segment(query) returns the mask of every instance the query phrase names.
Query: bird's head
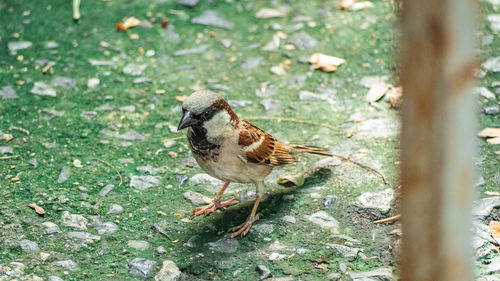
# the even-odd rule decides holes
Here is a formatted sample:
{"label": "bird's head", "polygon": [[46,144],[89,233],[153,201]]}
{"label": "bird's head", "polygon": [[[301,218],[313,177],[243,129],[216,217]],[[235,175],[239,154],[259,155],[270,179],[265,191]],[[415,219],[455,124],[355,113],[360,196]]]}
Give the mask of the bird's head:
{"label": "bird's head", "polygon": [[178,126],[178,130],[179,130],[189,127],[203,127],[209,131],[213,131],[213,132],[222,130],[227,127],[234,126],[238,123],[238,118],[224,99],[216,93],[206,90],[198,90],[191,94],[182,105],[183,116]]}

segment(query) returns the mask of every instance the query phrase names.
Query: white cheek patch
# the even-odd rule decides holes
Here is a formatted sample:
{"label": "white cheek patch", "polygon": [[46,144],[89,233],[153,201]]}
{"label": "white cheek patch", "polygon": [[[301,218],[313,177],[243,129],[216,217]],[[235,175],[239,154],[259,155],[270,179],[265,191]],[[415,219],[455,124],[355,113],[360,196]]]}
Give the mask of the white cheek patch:
{"label": "white cheek patch", "polygon": [[214,115],[210,120],[204,122],[204,126],[207,131],[207,137],[211,138],[215,138],[226,137],[230,136],[232,132],[232,126],[230,122],[230,117],[227,112],[223,110]]}
{"label": "white cheek patch", "polygon": [[258,142],[255,142],[250,145],[243,148],[244,151],[247,152],[251,152],[258,148],[262,144],[264,140],[264,136],[261,136]]}

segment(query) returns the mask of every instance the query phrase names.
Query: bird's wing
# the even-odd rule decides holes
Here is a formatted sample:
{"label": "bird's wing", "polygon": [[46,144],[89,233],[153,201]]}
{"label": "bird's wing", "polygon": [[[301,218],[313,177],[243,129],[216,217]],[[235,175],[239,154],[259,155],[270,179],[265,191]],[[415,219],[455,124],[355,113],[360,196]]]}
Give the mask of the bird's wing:
{"label": "bird's wing", "polygon": [[277,140],[272,136],[246,120],[241,120],[240,125],[241,123],[238,143],[241,149],[241,155],[246,161],[263,165],[278,166],[293,163],[297,161],[282,143]]}

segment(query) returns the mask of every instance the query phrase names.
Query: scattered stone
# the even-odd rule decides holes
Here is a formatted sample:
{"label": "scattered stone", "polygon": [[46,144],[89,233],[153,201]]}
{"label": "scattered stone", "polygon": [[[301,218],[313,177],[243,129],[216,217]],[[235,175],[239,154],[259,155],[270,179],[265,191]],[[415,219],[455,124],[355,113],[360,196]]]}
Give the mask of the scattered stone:
{"label": "scattered stone", "polygon": [[303,28],[304,26],[305,25],[301,22],[300,22],[293,25],[282,25],[277,23],[273,23],[271,24],[271,28],[274,30],[278,30],[283,31],[287,33],[289,33],[297,31]]}
{"label": "scattered stone", "polygon": [[316,47],[318,43],[315,39],[308,35],[305,31],[302,31],[298,33],[293,35],[289,38],[287,39],[286,44],[292,44],[298,49],[312,49]]}
{"label": "scattered stone", "polygon": [[353,248],[346,246],[338,244],[326,243],[326,245],[330,247],[343,257],[348,258],[356,258],[361,249],[357,248]]}
{"label": "scattered stone", "polygon": [[183,194],[185,199],[186,199],[191,202],[195,205],[198,206],[207,204],[206,201],[211,201],[210,198],[207,197],[203,195],[203,194],[188,190]]}
{"label": "scattered stone", "polygon": [[149,165],[145,166],[142,166],[136,167],[136,171],[147,173],[154,175],[161,172],[161,168],[155,168]]}
{"label": "scattered stone", "polygon": [[24,49],[28,48],[32,46],[32,42],[28,41],[15,41],[11,42],[8,42],[8,47],[9,51],[15,51]]}
{"label": "scattered stone", "polygon": [[105,186],[98,194],[99,196],[103,197],[107,195],[115,186],[114,184],[109,184]]}
{"label": "scattered stone", "polygon": [[124,141],[119,141],[117,144],[118,146],[123,147],[128,147],[133,145],[133,143],[132,142]]}
{"label": "scattered stone", "polygon": [[212,26],[227,29],[232,29],[234,25],[233,23],[224,19],[219,15],[218,11],[212,10],[206,10],[198,17],[193,18],[191,22],[194,23],[198,24]]}
{"label": "scattered stone", "polygon": [[192,70],[196,68],[194,65],[182,65],[174,69],[174,72],[179,72],[187,70]]}
{"label": "scattered stone", "polygon": [[0,154],[13,154],[13,148],[10,146],[0,146]]}
{"label": "scattered stone", "polygon": [[275,253],[271,253],[268,258],[271,261],[275,261],[280,260],[288,256],[286,255],[285,255],[274,252]]}
{"label": "scattered stone", "polygon": [[137,64],[129,63],[131,64],[127,64],[123,69],[123,73],[127,75],[136,76],[140,76],[147,67],[147,64]]}
{"label": "scattered stone", "polygon": [[238,108],[245,107],[249,106],[253,104],[253,102],[249,100],[229,100],[227,101],[232,108]]}
{"label": "scattered stone", "polygon": [[87,87],[89,88],[93,88],[97,87],[100,83],[100,80],[97,78],[92,78],[88,79],[87,83]]}
{"label": "scattered stone", "polygon": [[145,250],[149,248],[149,244],[147,241],[137,240],[131,240],[127,242],[128,247],[138,250]]}
{"label": "scattered stone", "polygon": [[499,113],[500,112],[500,108],[496,105],[492,105],[494,106],[487,106],[483,107],[483,112],[487,115],[495,115]]}
{"label": "scattered stone", "polygon": [[280,43],[280,38],[279,36],[275,34],[269,42],[260,49],[263,51],[276,51],[279,49]]}
{"label": "scattered stone", "polygon": [[154,81],[150,78],[144,77],[140,77],[138,78],[137,78],[133,80],[133,84],[150,83],[151,83]]}
{"label": "scattered stone", "polygon": [[278,87],[272,84],[269,83],[271,82],[265,82],[260,84],[259,89],[258,87],[255,91],[256,96],[260,97],[261,98],[268,98],[272,96],[277,93],[278,93]]}
{"label": "scattered stone", "polygon": [[307,193],[316,192],[324,190],[328,190],[328,187],[324,186],[315,186],[317,187],[304,188],[295,190],[298,192],[305,193]]}
{"label": "scattered stone", "polygon": [[17,99],[18,97],[17,93],[11,85],[7,85],[0,88],[0,97],[6,98]]}
{"label": "scattered stone", "polygon": [[76,86],[76,82],[73,78],[67,77],[62,77],[58,76],[60,77],[56,77],[51,81],[52,85],[64,88],[70,90],[78,91],[78,89]]}
{"label": "scattered stone", "polygon": [[489,71],[496,72],[500,72],[500,57],[494,57],[496,58],[492,58],[483,63],[482,62],[482,67],[485,69]]}
{"label": "scattered stone", "polygon": [[280,101],[273,99],[265,99],[260,102],[260,103],[264,108],[268,114],[272,115],[276,115],[280,113],[282,111],[282,107]]}
{"label": "scattered stone", "polygon": [[166,249],[162,246],[158,246],[156,250],[158,254],[162,254],[166,253]]}
{"label": "scattered stone", "polygon": [[481,96],[487,99],[497,100],[496,99],[496,95],[486,88],[484,87],[474,87],[472,91],[473,91],[473,93]]}
{"label": "scattered stone", "polygon": [[67,211],[64,211],[61,218],[62,219],[62,223],[66,226],[83,230],[87,230],[87,224],[88,220],[84,217],[81,215],[71,214]]}
{"label": "scattered stone", "polygon": [[314,192],[312,193],[310,193],[311,198],[316,199],[318,199],[322,197],[322,195],[318,193]]}
{"label": "scattered stone", "polygon": [[337,196],[333,195],[327,195],[323,200],[323,206],[327,209],[331,207],[335,202],[338,198]]}
{"label": "scattered stone", "polygon": [[59,46],[57,42],[53,41],[48,41],[46,44],[46,48],[53,49],[58,47]]}
{"label": "scattered stone", "polygon": [[147,175],[149,176],[131,176],[130,188],[131,187],[135,188],[138,190],[145,190],[159,185],[161,181],[162,178],[159,176],[151,176]]}
{"label": "scattered stone", "polygon": [[90,118],[98,114],[96,113],[98,112],[92,111],[84,111],[79,115],[82,117]]}
{"label": "scattered stone", "polygon": [[210,191],[214,191],[216,192],[221,188],[224,183],[221,181],[207,174],[201,173],[195,175],[189,179],[189,183],[190,182],[194,185],[200,185]]}
{"label": "scattered stone", "polygon": [[500,31],[500,15],[498,14],[489,14],[491,15],[487,15],[487,20],[489,21],[490,25],[491,28],[494,33],[499,33]]}
{"label": "scattered stone", "polygon": [[275,18],[285,17],[287,13],[286,14],[286,10],[275,9],[269,8],[261,8],[256,12],[255,17],[258,18],[264,19]]}
{"label": "scattered stone", "polygon": [[39,252],[39,248],[36,242],[35,242],[28,240],[21,240],[16,242],[18,243],[18,244],[24,252],[30,253],[34,253]]}
{"label": "scattered stone", "polygon": [[259,275],[259,280],[262,280],[267,278],[271,276],[271,272],[270,271],[266,266],[262,265],[258,265],[256,268],[256,270]]}
{"label": "scattered stone", "polygon": [[31,164],[34,168],[37,168],[38,164],[37,160],[38,159],[34,158],[28,161],[30,162],[27,163]]}
{"label": "scattered stone", "polygon": [[44,82],[35,82],[34,85],[34,87],[29,91],[33,94],[44,96],[47,96],[56,97],[56,91]]}
{"label": "scattered stone", "polygon": [[307,91],[301,91],[299,94],[299,99],[303,101],[324,101],[329,97],[325,94],[317,94]]}
{"label": "scattered stone", "polygon": [[58,261],[53,263],[54,266],[62,267],[70,271],[75,272],[79,270],[79,268],[78,264],[71,260],[61,260],[63,261]]}
{"label": "scattered stone", "polygon": [[98,241],[102,238],[100,236],[96,235],[92,235],[91,233],[85,232],[68,232],[67,234],[69,238],[73,239],[90,240]]}
{"label": "scattered stone", "polygon": [[254,224],[250,231],[250,233],[252,233],[258,236],[263,237],[270,235],[273,231],[274,229],[273,225],[269,223],[264,223],[263,221],[257,222],[259,223]]}
{"label": "scattered stone", "polygon": [[342,243],[348,242],[354,244],[358,244],[361,242],[358,240],[353,238],[346,235],[336,234],[337,235],[333,235],[330,237],[334,240],[338,240],[344,242]]}
{"label": "scattered stone", "polygon": [[241,63],[241,67],[245,70],[251,70],[257,68],[264,59],[264,57],[262,56],[257,56],[259,57],[254,57],[246,59]]}
{"label": "scattered stone", "polygon": [[329,215],[324,211],[320,211],[308,216],[305,218],[323,228],[329,229],[334,233],[338,233],[339,228],[339,224],[337,220]]}
{"label": "scattered stone", "polygon": [[284,221],[294,224],[296,223],[296,221],[295,217],[288,215],[284,216],[281,219]]}
{"label": "scattered stone", "polygon": [[123,213],[124,210],[122,206],[117,204],[112,204],[108,212],[106,213],[109,214],[118,214]]}
{"label": "scattered stone", "polygon": [[200,46],[190,49],[179,50],[175,52],[174,51],[174,56],[190,55],[197,54],[201,54],[205,52],[209,47],[209,45],[198,45]]}
{"label": "scattered stone", "polygon": [[391,187],[382,191],[374,192],[366,192],[360,195],[357,199],[357,205],[363,208],[369,208],[379,210],[383,214],[388,213],[391,207],[391,203],[394,198],[394,193]]}
{"label": "scattered stone", "polygon": [[372,277],[379,278],[387,279],[389,280],[393,280],[394,278],[392,274],[392,269],[390,268],[379,268],[374,270],[365,272],[350,272],[348,273],[351,278],[355,281],[360,281],[373,280]]}
{"label": "scattered stone", "polygon": [[399,120],[390,118],[386,118],[384,119],[370,119],[360,122],[357,128],[358,134],[363,136],[379,138],[385,138],[395,136],[399,133],[400,125]]}
{"label": "scattered stone", "polygon": [[181,274],[180,270],[174,262],[170,260],[166,260],[162,262],[162,267],[156,276],[154,277],[155,281],[174,281],[178,280]]}
{"label": "scattered stone", "polygon": [[59,227],[55,224],[49,221],[50,222],[45,222],[41,224],[46,228],[45,230],[45,234],[50,235],[59,233],[60,231]]}
{"label": "scattered stone", "polygon": [[135,140],[144,141],[146,138],[138,132],[134,130],[130,130],[123,134],[115,136],[117,137],[115,138],[126,140]]}
{"label": "scattered stone", "polygon": [[480,218],[484,218],[490,215],[491,211],[495,208],[499,208],[500,206],[500,196],[494,196],[496,197],[491,197],[482,199],[475,202],[475,206],[473,210],[473,215]]}
{"label": "scattered stone", "polygon": [[96,231],[97,229],[98,234],[112,234],[118,231],[118,227],[115,223],[111,222],[103,222],[105,223],[101,223],[96,226]]}
{"label": "scattered stone", "polygon": [[88,62],[93,66],[114,66],[115,64],[116,63],[112,61],[102,60],[97,60],[89,59]]}
{"label": "scattered stone", "polygon": [[148,276],[154,268],[157,262],[155,261],[149,260],[142,258],[135,258],[130,262],[128,263],[129,271],[130,274],[135,275],[141,277],[148,277]]}
{"label": "scattered stone", "polygon": [[298,74],[293,76],[287,81],[286,85],[288,88],[299,89],[303,88],[305,85],[307,78],[308,77],[304,74]]}
{"label": "scattered stone", "polygon": [[70,169],[65,166],[63,166],[60,173],[58,177],[57,183],[59,183],[60,184],[65,182],[70,176]]}
{"label": "scattered stone", "polygon": [[343,263],[340,263],[339,265],[339,269],[342,274],[346,274],[347,270],[347,266]]}
{"label": "scattered stone", "polygon": [[237,248],[238,248],[239,244],[238,240],[229,238],[228,237],[224,237],[214,242],[211,242],[207,243],[208,248],[210,251],[224,253],[232,253],[236,252]]}
{"label": "scattered stone", "polygon": [[175,26],[171,23],[170,23],[166,26],[165,30],[166,30],[165,36],[166,40],[174,43],[179,41],[180,40],[180,36],[179,34],[175,32]]}
{"label": "scattered stone", "polygon": [[57,276],[53,275],[52,275],[50,276],[49,277],[49,281],[64,281],[63,279]]}
{"label": "scattered stone", "polygon": [[371,88],[375,83],[384,82],[388,80],[389,78],[389,76],[385,75],[383,76],[366,76],[361,79],[360,84],[362,86],[367,88]]}
{"label": "scattered stone", "polygon": [[189,238],[187,242],[183,244],[183,246],[191,248],[195,248],[197,245],[197,240],[201,237],[198,235],[193,235],[193,236]]}

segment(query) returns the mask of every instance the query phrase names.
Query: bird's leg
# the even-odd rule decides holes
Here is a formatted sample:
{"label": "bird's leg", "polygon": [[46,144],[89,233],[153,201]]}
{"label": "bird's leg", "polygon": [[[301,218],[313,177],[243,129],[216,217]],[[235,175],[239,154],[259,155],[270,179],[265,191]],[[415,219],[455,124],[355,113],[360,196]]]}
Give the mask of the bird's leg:
{"label": "bird's leg", "polygon": [[239,200],[238,198],[233,198],[229,200],[220,203],[220,199],[222,195],[228,186],[230,182],[225,182],[223,186],[209,205],[204,206],[196,208],[192,213],[191,218],[204,214],[207,215],[222,207],[231,206],[231,204],[236,200],[240,201]]}
{"label": "bird's leg", "polygon": [[238,226],[230,228],[229,231],[232,232],[228,237],[233,238],[239,235],[242,237],[246,236],[250,230],[254,222],[258,220],[260,216],[260,213],[257,214],[257,210],[262,197],[264,192],[264,182],[262,181],[263,182],[258,182],[256,183],[257,189],[256,187],[257,191],[256,199],[253,206],[252,210],[249,216],[244,223]]}

